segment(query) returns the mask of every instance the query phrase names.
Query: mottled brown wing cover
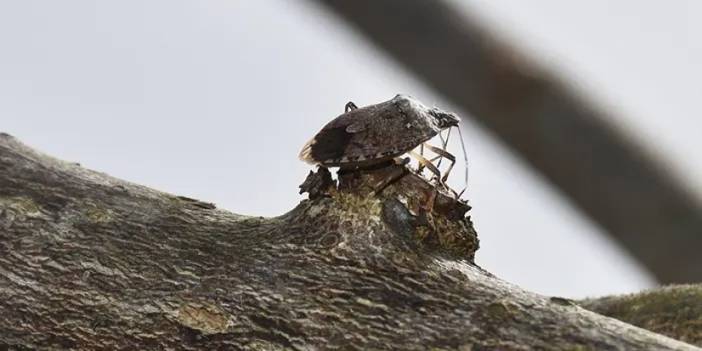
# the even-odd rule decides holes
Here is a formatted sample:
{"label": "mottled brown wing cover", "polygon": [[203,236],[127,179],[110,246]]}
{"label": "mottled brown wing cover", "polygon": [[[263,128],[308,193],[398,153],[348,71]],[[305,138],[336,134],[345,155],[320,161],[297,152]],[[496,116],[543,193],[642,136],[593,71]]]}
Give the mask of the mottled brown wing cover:
{"label": "mottled brown wing cover", "polygon": [[411,150],[423,142],[432,138],[437,132],[428,115],[425,107],[413,99],[402,96],[398,96],[393,99],[385,102],[360,108],[341,115],[329,123],[313,138],[304,147],[299,157],[306,162],[328,166],[333,166],[370,164],[390,159]]}

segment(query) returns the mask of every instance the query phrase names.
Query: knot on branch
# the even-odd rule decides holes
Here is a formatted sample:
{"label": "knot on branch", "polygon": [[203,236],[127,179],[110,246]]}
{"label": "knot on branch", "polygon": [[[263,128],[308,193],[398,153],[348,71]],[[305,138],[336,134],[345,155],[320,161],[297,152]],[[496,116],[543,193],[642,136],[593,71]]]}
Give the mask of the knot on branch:
{"label": "knot on branch", "polygon": [[346,248],[358,246],[359,252],[382,251],[429,253],[472,261],[479,242],[471,221],[466,215],[470,207],[465,201],[457,199],[411,171],[403,164],[390,163],[374,169],[340,170],[338,186],[327,169],[320,166],[317,172],[311,172],[300,187],[302,192],[308,192],[310,201],[305,215],[318,223],[313,227],[323,232],[319,244],[328,248]]}

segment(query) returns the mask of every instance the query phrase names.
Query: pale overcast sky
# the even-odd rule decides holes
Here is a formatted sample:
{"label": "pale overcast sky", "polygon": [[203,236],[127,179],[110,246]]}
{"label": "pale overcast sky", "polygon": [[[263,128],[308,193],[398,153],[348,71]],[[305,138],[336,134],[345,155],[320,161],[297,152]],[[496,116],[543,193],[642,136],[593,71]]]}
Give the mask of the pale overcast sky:
{"label": "pale overcast sky", "polygon": [[[353,99],[359,106],[383,101],[399,93],[414,95],[426,103],[459,112],[329,14],[307,2],[282,0],[248,1],[239,0],[183,1],[167,0],[81,1],[0,1],[0,129],[47,153],[125,179],[175,193],[215,202],[219,207],[250,215],[277,215],[288,211],[302,198],[296,190],[310,168],[296,158],[300,148],[324,123],[341,113],[346,102]],[[604,104],[623,112],[617,122],[646,139],[652,149],[671,158],[672,167],[691,180],[700,179],[699,107],[696,100],[702,75],[702,24],[691,20],[700,16],[700,6],[681,1],[642,5],[639,1],[608,2],[512,1],[471,1],[460,3],[493,21],[508,36],[515,36]],[[476,262],[507,280],[541,293],[578,297],[639,290],[652,284],[650,277],[605,237],[599,228],[576,211],[532,170],[473,124],[464,126],[471,166],[469,198],[482,245]]]}

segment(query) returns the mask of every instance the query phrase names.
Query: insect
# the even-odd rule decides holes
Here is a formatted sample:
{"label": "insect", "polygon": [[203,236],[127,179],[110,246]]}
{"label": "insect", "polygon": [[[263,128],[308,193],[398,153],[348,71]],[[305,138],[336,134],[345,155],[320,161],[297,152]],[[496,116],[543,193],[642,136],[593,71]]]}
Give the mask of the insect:
{"label": "insect", "polygon": [[[377,104],[358,108],[352,101],[345,105],[345,113],[325,125],[302,149],[299,156],[302,161],[327,167],[339,167],[343,169],[352,169],[363,168],[387,162],[407,153],[419,162],[419,173],[425,168],[434,174],[438,182],[443,186],[456,161],[455,157],[445,150],[447,139],[443,144],[443,148],[439,148],[426,143],[444,130],[458,126],[459,120],[458,115],[435,108],[428,108],[416,99],[406,95],[397,95],[393,99]],[[443,157],[452,162],[443,176],[439,170],[432,162]],[[424,147],[439,155],[430,160],[423,156]],[[420,153],[412,151],[420,145]]]}

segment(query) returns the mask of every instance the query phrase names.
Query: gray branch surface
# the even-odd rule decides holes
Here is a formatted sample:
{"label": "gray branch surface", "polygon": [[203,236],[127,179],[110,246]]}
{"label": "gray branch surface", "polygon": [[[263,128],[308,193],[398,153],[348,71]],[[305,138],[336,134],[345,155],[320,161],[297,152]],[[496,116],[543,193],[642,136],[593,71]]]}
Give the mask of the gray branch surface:
{"label": "gray branch surface", "polygon": [[383,173],[346,175],[338,190],[333,184],[312,179],[305,185],[327,187],[283,216],[272,218],[244,216],[220,210],[208,203],[164,193],[109,177],[38,153],[5,134],[0,136],[0,349],[286,349],[309,350],[345,349],[560,350],[698,350],[694,346],[585,310],[565,300],[537,295],[498,279],[471,263],[478,241],[469,218],[462,217],[464,209],[440,194],[431,207],[430,185],[410,173],[375,196],[368,189]]}
{"label": "gray branch surface", "polygon": [[577,303],[583,307],[595,312],[615,318],[637,326],[681,340],[702,347],[702,285],[680,285],[670,286],[634,294],[619,296],[612,296],[585,300]]}
{"label": "gray branch surface", "polygon": [[449,5],[446,1],[404,0],[314,0],[340,15],[426,83],[468,112],[470,116],[490,130],[558,187],[581,209],[604,228],[660,281],[666,283],[702,282],[702,256],[698,253],[702,243],[702,201],[658,161],[649,156],[640,145],[612,125],[607,113],[585,99],[548,67],[541,66],[529,59],[518,47],[498,38],[483,24]]}

